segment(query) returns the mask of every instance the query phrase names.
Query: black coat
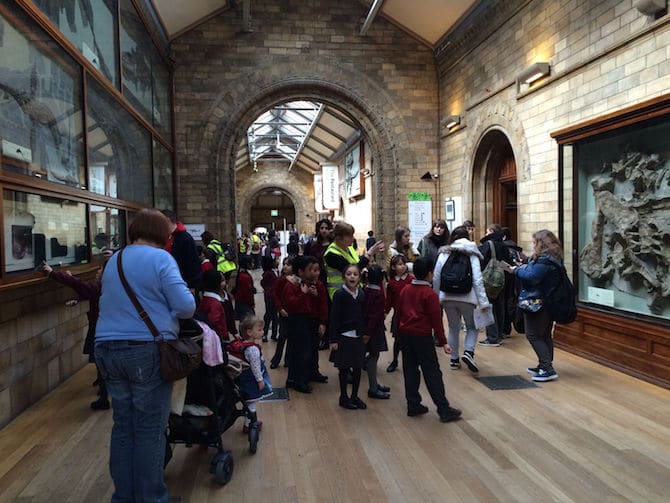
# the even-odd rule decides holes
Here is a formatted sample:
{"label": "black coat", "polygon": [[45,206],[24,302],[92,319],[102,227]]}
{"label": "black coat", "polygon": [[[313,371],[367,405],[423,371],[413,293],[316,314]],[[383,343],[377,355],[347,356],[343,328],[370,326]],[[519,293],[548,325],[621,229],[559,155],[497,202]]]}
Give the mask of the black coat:
{"label": "black coat", "polygon": [[176,261],[183,279],[187,284],[189,288],[195,288],[199,287],[201,272],[201,262],[198,256],[195,243],[193,239],[189,233],[185,231],[175,231],[174,236],[171,253]]}

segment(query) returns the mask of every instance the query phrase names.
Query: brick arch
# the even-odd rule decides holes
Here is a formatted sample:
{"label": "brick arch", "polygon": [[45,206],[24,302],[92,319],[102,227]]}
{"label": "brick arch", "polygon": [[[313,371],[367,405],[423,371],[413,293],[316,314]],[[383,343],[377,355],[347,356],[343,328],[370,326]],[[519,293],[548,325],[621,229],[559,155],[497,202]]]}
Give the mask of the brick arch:
{"label": "brick arch", "polygon": [[464,214],[473,216],[475,223],[486,225],[485,220],[490,217],[490,212],[486,205],[486,172],[481,167],[476,165],[475,159],[479,148],[486,135],[492,131],[499,131],[506,136],[512,148],[517,168],[517,179],[520,183],[530,180],[530,164],[528,147],[521,121],[511,105],[506,102],[499,102],[495,104],[485,105],[473,115],[473,121],[468,123],[468,138],[465,145],[465,153],[462,174],[462,187],[464,187]]}
{"label": "brick arch", "polygon": [[237,205],[237,221],[241,224],[244,231],[250,230],[250,217],[252,204],[257,196],[261,193],[266,191],[277,190],[281,191],[290,198],[294,206],[296,218],[296,227],[301,230],[306,228],[311,229],[307,222],[306,214],[313,214],[314,210],[310,211],[304,192],[296,190],[302,188],[289,185],[287,181],[276,183],[268,183],[262,180],[255,182],[252,179],[252,183],[245,186],[240,190],[244,192],[245,196]]}
{"label": "brick arch", "polygon": [[[388,91],[379,85],[363,72],[326,61],[301,61],[297,58],[285,58],[284,65],[280,64],[282,58],[274,57],[256,65],[254,77],[243,75],[219,94],[212,105],[204,114],[197,158],[198,171],[207,173],[209,186],[216,187],[216,214],[211,217],[212,225],[221,235],[228,236],[234,232],[235,214],[235,176],[234,163],[237,147],[250,124],[264,111],[283,102],[302,99],[322,102],[344,112],[358,124],[368,145],[376,175],[373,205],[373,223],[380,233],[391,234],[398,214],[397,173],[416,169],[407,127],[401,111]],[[392,219],[378,217],[392,215]]]}

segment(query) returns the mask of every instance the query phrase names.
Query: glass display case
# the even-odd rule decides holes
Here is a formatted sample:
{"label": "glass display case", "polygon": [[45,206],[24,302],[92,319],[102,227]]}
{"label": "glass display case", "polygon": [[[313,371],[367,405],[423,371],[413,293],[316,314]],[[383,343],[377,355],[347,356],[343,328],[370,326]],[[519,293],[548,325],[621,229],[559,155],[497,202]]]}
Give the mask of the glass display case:
{"label": "glass display case", "polygon": [[75,201],[5,189],[3,193],[3,209],[4,273],[9,275],[36,270],[44,260],[52,266],[87,263],[89,258],[86,225],[86,205]]}
{"label": "glass display case", "polygon": [[90,205],[89,213],[91,248],[91,253],[94,258],[98,257],[104,249],[118,250],[126,245],[126,211],[115,208],[94,205]]}
{"label": "glass display case", "polygon": [[154,207],[161,209],[174,209],[173,184],[172,173],[173,175],[172,157],[171,153],[159,142],[155,140],[153,142],[153,168],[154,190]]}
{"label": "glass display case", "polygon": [[576,275],[580,302],[594,306],[670,320],[670,142],[670,116],[667,115],[617,128],[563,145],[562,150],[564,194],[570,194],[575,205],[573,222],[567,222],[566,227],[575,238]]}

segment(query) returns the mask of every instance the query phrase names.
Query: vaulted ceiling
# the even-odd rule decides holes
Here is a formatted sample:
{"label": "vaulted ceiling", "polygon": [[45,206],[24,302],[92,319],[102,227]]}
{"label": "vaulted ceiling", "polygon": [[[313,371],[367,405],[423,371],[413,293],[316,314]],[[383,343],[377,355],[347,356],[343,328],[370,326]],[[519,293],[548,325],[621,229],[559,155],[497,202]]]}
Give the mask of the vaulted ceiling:
{"label": "vaulted ceiling", "polygon": [[[432,46],[470,9],[476,4],[476,0],[360,0],[363,5],[374,8],[381,4],[379,15],[388,19],[425,42]],[[153,1],[170,37],[174,37],[227,7],[229,0],[154,0]]]}

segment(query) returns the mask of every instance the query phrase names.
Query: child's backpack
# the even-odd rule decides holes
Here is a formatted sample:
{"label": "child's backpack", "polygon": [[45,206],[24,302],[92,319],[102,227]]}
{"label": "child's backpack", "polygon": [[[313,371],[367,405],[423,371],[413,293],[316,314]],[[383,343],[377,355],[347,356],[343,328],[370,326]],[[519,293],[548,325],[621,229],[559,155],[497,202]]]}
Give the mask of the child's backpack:
{"label": "child's backpack", "polygon": [[498,267],[498,262],[496,254],[494,241],[488,241],[490,249],[491,257],[486,267],[482,272],[482,276],[487,296],[489,300],[493,300],[497,298],[503,289],[505,284],[505,277],[504,270]]}
{"label": "child's backpack", "polygon": [[235,257],[235,253],[233,248],[231,244],[229,243],[224,243],[222,246],[224,258],[228,261],[234,261]]}
{"label": "child's backpack", "polygon": [[452,250],[440,273],[440,291],[450,294],[462,294],[469,293],[472,288],[472,269],[469,255],[455,250]]}
{"label": "child's backpack", "polygon": [[568,277],[565,267],[552,263],[559,273],[559,280],[557,285],[551,290],[547,296],[545,304],[553,321],[559,324],[568,324],[574,322],[577,316],[576,297],[576,293],[573,285]]}

